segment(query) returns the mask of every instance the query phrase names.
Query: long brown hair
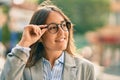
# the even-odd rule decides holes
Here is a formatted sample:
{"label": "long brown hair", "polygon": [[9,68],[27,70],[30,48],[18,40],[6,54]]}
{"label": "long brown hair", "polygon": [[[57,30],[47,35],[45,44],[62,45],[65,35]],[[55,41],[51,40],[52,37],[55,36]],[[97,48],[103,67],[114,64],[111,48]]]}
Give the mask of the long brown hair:
{"label": "long brown hair", "polygon": [[[60,9],[54,5],[53,4],[51,5],[52,4],[48,5],[49,4],[45,5],[42,4],[39,8],[39,9],[36,10],[31,19],[30,24],[40,25],[44,25],[50,12],[53,11],[55,11],[62,15],[65,20],[66,21],[67,21],[71,22],[67,16],[60,10],[62,9]],[[29,58],[26,66],[28,67],[32,66],[40,59],[44,56],[44,47],[42,43],[41,42],[38,42],[34,43],[34,44],[30,46],[31,50],[30,53],[30,57]],[[65,51],[72,55],[74,54],[75,50],[74,42],[73,35],[73,26],[71,23],[71,28],[69,30],[69,38],[67,47]]]}

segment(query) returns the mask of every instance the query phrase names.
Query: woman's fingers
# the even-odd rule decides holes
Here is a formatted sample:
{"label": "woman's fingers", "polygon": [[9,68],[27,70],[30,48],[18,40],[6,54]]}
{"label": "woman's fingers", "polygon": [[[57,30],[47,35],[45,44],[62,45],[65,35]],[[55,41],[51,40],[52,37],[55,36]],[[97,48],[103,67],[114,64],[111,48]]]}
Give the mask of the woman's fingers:
{"label": "woman's fingers", "polygon": [[40,25],[39,27],[41,34],[41,36],[44,34],[47,29],[47,25]]}
{"label": "woman's fingers", "polygon": [[[30,35],[35,35],[38,36],[36,35],[42,36],[46,30],[47,30],[46,25],[39,25],[41,26],[33,25],[29,26],[32,28],[28,30],[30,30],[30,33],[33,33]],[[44,28],[44,29],[43,30],[43,28]]]}
{"label": "woman's fingers", "polygon": [[[30,46],[31,45],[40,39],[43,34],[44,34],[47,29],[48,28],[44,28],[47,26],[45,25],[38,25],[40,26],[34,25],[29,25],[25,27],[23,32],[22,39],[21,39],[19,44],[22,44],[24,46]],[[41,29],[42,28],[43,28],[45,29]]]}

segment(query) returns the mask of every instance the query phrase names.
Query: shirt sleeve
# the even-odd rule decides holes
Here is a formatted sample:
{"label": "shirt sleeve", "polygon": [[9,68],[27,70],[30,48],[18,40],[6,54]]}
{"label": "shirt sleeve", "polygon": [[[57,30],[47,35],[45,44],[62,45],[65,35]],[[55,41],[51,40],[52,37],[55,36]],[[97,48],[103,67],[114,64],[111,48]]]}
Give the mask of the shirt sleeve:
{"label": "shirt sleeve", "polygon": [[12,51],[15,51],[13,50],[18,49],[22,51],[28,56],[29,56],[29,53],[31,49],[32,48],[26,47],[19,46],[17,43],[16,47],[13,48]]}

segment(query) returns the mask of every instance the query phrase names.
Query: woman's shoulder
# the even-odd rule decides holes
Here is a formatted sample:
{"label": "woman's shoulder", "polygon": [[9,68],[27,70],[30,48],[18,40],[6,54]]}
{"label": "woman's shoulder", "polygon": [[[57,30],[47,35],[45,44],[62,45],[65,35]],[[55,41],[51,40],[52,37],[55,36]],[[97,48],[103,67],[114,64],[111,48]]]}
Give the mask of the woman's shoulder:
{"label": "woman's shoulder", "polygon": [[92,62],[80,56],[76,56],[76,55],[72,58],[74,58],[76,64],[80,66],[80,65],[86,67],[84,66],[88,67],[87,66],[91,67],[89,66],[93,67],[94,66]]}
{"label": "woman's shoulder", "polygon": [[74,63],[78,66],[82,66],[86,67],[84,66],[88,67],[86,66],[91,67],[89,66],[93,67],[94,66],[92,62],[86,59],[81,56],[75,54],[73,55],[68,54],[70,53],[66,53],[66,56],[67,62],[72,63]]}

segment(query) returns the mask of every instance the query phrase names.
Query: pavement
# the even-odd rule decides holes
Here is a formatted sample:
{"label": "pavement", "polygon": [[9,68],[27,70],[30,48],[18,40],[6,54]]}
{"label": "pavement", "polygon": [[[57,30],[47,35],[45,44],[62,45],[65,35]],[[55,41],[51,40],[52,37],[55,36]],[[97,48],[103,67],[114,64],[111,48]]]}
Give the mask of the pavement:
{"label": "pavement", "polygon": [[114,65],[107,67],[102,67],[98,65],[96,66],[95,64],[96,69],[97,70],[95,70],[97,75],[95,76],[97,76],[97,80],[120,80],[120,65]]}

